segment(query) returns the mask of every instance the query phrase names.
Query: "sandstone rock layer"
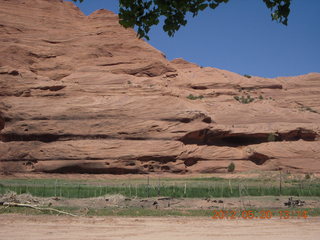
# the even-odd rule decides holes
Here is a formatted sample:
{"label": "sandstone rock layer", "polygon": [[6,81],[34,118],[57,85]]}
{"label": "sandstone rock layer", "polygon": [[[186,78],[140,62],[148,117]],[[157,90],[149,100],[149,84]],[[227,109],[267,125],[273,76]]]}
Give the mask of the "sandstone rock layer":
{"label": "sandstone rock layer", "polygon": [[120,27],[116,14],[105,10],[98,11],[87,17],[71,3],[58,0],[0,0],[0,127],[1,131],[0,154],[0,168],[5,171],[61,173],[106,173],[115,174],[160,172],[179,173],[205,173],[226,172],[229,164],[234,161],[237,171],[283,169],[295,172],[320,172],[320,73],[311,73],[303,76],[269,79],[258,77],[249,78],[223,70],[208,67],[203,68],[180,59],[168,61],[162,53],[144,41],[137,39],[134,31]]}

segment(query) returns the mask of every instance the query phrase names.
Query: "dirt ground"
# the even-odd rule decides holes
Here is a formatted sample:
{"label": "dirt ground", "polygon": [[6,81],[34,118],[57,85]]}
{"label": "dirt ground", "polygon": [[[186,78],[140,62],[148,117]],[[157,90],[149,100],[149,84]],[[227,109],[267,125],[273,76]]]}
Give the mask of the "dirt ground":
{"label": "dirt ground", "polygon": [[[250,196],[238,198],[175,198],[165,197],[143,198],[130,198],[119,195],[109,195],[93,198],[85,198],[73,199],[54,197],[47,198],[37,197],[27,194],[16,195],[15,193],[9,193],[4,195],[0,195],[0,202],[11,202],[36,205],[41,206],[64,207],[94,208],[98,209],[111,207],[122,208],[131,208],[164,209],[219,209],[217,210],[236,208],[254,208],[275,209],[286,208],[284,203],[288,201],[288,196],[257,196],[259,197]],[[294,197],[294,199],[300,199],[305,201],[304,207],[311,208],[320,208],[320,197]]]}
{"label": "dirt ground", "polygon": [[[257,171],[255,172],[243,172],[225,173],[203,174],[185,174],[163,173],[141,174],[126,174],[122,175],[104,174],[62,174],[32,173],[13,173],[9,175],[5,175],[0,172],[0,179],[15,179],[19,178],[24,179],[55,179],[78,180],[105,180],[126,179],[145,179],[149,175],[150,179],[167,178],[182,179],[187,178],[196,178],[217,177],[229,179],[240,178],[264,178],[262,177],[270,178],[279,176],[279,171]],[[305,174],[299,173],[292,173],[290,178],[298,178],[303,179],[305,176]],[[314,173],[312,176],[315,178],[320,178],[320,173]]]}
{"label": "dirt ground", "polygon": [[136,240],[161,240],[165,239],[168,240],[175,239],[179,240],[198,239],[205,240],[210,239],[229,240],[242,240],[255,239],[264,240],[268,239],[287,240],[318,240],[320,233],[320,218],[297,219],[281,220],[276,218],[269,220],[215,220],[203,217],[145,217],[141,218],[123,217],[109,217],[75,218],[62,216],[58,217],[52,216],[34,216],[14,215],[0,215],[0,240],[6,240],[10,239],[19,240],[38,240],[42,239],[51,240],[74,240],[110,240],[125,239]]}

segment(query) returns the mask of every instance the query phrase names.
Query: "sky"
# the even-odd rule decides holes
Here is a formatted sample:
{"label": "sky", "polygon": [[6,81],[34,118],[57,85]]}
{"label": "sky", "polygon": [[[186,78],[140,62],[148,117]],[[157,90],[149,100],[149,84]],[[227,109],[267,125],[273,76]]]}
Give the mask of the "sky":
{"label": "sky", "polygon": [[[288,27],[271,20],[270,11],[261,0],[230,0],[228,4],[223,4],[214,10],[208,9],[194,18],[188,16],[188,24],[177,32],[174,37],[169,37],[163,30],[161,25],[153,27],[149,34],[150,38],[149,44],[163,52],[169,60],[181,58],[204,67],[213,67],[227,70],[238,73],[271,78],[281,76],[292,76],[316,72],[320,72],[320,0],[293,0],[291,6]],[[102,8],[118,13],[118,0],[84,0],[84,2],[75,4],[87,15]]]}

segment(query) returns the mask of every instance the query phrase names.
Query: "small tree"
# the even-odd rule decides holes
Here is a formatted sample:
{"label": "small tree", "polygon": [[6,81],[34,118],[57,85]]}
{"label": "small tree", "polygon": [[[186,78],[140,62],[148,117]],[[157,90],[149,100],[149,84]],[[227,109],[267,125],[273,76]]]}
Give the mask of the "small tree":
{"label": "small tree", "polygon": [[268,142],[272,142],[276,141],[276,137],[279,135],[276,133],[269,133],[268,138],[267,137]]}
{"label": "small tree", "polygon": [[192,94],[190,94],[186,97],[191,100],[203,99],[204,98],[203,95],[195,96]]}
{"label": "small tree", "polygon": [[308,173],[306,174],[305,175],[305,179],[307,180],[311,179],[311,175],[312,174]]}
{"label": "small tree", "polygon": [[235,165],[232,161],[228,166],[228,172],[232,172],[230,173],[234,172],[235,168]]}

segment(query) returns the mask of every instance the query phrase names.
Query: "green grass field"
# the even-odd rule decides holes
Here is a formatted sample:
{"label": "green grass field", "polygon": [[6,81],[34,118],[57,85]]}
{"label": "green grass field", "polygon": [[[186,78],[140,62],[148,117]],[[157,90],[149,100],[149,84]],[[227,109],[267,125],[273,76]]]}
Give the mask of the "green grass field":
{"label": "green grass field", "polygon": [[167,178],[159,179],[148,179],[104,180],[73,180],[51,179],[12,179],[0,180],[0,194],[4,194],[10,191],[16,192],[18,194],[28,193],[34,196],[45,197],[51,197],[56,196],[68,198],[86,198],[102,196],[106,195],[119,194],[129,197],[153,197],[162,196],[178,198],[196,198],[219,197],[263,196],[320,196],[320,179],[308,180],[284,179],[280,182],[272,179],[226,179],[213,177],[211,178],[193,178],[171,179]]}
{"label": "green grass field", "polygon": [[[77,215],[92,216],[128,216],[132,217],[147,216],[177,216],[200,217],[214,217],[214,210],[190,209],[156,209],[128,208],[100,208],[102,209],[91,208],[85,213],[83,213],[81,208],[77,207],[56,207],[56,209],[60,210]],[[56,212],[46,210],[42,211],[29,208],[13,207],[8,208],[0,207],[0,214],[11,214],[9,213],[32,215],[57,215]],[[290,208],[290,218],[304,218],[311,217],[320,216],[320,208]],[[261,211],[265,212],[265,209],[254,208],[252,209],[233,209],[236,213],[236,217],[240,218],[251,219],[245,214],[242,215],[243,211],[252,211],[255,216],[261,216]],[[272,214],[272,218],[280,218],[280,212],[288,211],[288,208],[284,209],[269,210]],[[298,214],[304,212],[308,214]],[[226,208],[225,211],[229,211]]]}

